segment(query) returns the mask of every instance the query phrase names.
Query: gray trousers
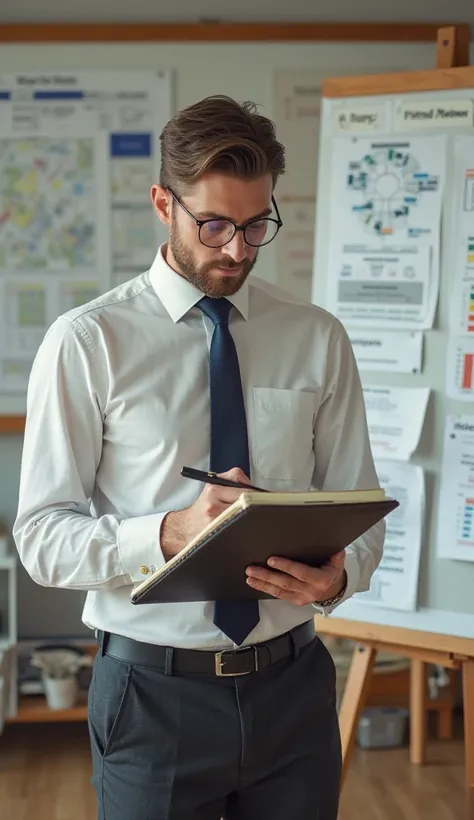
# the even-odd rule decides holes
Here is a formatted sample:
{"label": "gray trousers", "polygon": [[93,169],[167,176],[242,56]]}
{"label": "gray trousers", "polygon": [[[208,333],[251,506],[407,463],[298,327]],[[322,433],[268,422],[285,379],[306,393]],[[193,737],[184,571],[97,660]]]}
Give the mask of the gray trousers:
{"label": "gray trousers", "polygon": [[131,664],[97,653],[89,695],[89,725],[93,762],[93,784],[97,795],[99,820],[231,820],[331,820],[337,819],[341,765],[341,750],[335,699],[335,671],[332,657],[317,637],[294,658],[288,658],[261,671],[242,677],[189,676],[167,675],[158,669]]}

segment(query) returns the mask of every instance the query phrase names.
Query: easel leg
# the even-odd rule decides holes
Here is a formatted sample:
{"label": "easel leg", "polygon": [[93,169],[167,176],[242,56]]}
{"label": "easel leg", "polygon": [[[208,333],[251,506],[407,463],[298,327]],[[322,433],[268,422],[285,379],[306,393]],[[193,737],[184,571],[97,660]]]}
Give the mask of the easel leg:
{"label": "easel leg", "polygon": [[474,820],[474,659],[464,660],[462,668],[463,684],[464,735],[465,753],[466,791],[467,803],[467,820]]}
{"label": "easel leg", "polygon": [[419,765],[425,763],[426,751],[427,727],[426,700],[426,664],[421,660],[412,658],[411,665],[410,692],[410,759],[413,764]]}
{"label": "easel leg", "polygon": [[339,711],[339,720],[342,748],[342,785],[348,770],[350,754],[354,744],[361,712],[363,708],[370,683],[370,678],[376,655],[376,650],[370,646],[359,645],[354,651],[350,669]]}

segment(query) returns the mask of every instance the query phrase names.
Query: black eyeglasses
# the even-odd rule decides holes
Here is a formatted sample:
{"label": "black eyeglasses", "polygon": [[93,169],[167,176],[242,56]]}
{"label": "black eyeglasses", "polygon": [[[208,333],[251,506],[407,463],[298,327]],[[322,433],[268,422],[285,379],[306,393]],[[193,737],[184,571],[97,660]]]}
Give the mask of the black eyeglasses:
{"label": "black eyeglasses", "polygon": [[167,188],[176,202],[198,226],[198,234],[200,242],[207,247],[216,248],[221,247],[229,243],[238,231],[242,231],[245,244],[252,247],[259,247],[269,244],[276,236],[283,224],[274,198],[272,195],[272,204],[275,210],[277,218],[264,217],[251,220],[244,225],[237,225],[229,220],[212,218],[200,220],[189,211],[171,189]]}

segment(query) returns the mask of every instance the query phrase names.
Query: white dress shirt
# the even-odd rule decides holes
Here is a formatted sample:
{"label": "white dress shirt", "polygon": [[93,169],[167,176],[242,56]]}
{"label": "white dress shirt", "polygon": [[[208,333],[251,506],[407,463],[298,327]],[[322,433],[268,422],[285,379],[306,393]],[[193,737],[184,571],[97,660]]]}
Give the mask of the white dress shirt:
{"label": "white dress shirt", "polygon": [[[208,363],[213,326],[196,305],[203,294],[168,266],[161,247],[150,270],[89,303],[60,316],[49,329],[36,356],[29,383],[18,514],[13,533],[21,560],[31,577],[40,585],[87,591],[83,620],[86,625],[151,643],[204,649],[230,647],[233,643],[212,624],[213,602],[148,605],[131,605],[131,587],[165,562],[160,547],[160,525],[167,511],[189,507],[203,490],[200,483],[180,477],[182,465],[208,470],[210,426]],[[231,300],[230,328],[238,350],[247,416],[252,482],[269,489],[295,491],[378,488],[369,442],[363,396],[350,342],[340,322],[324,310],[301,302],[253,276]],[[343,599],[367,588],[381,557],[385,528],[383,521],[347,549],[345,565],[349,582]],[[315,615],[314,609],[275,599],[260,601],[260,621],[245,643],[261,642],[284,632]]]}

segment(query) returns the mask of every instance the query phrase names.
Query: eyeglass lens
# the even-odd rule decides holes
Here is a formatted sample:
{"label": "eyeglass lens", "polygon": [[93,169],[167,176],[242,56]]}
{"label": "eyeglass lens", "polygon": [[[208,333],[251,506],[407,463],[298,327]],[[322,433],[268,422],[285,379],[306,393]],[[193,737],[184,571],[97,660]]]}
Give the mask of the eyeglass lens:
{"label": "eyeglass lens", "polygon": [[[232,223],[225,220],[213,220],[203,224],[200,229],[200,239],[202,243],[210,247],[217,247],[222,246],[229,242],[233,237],[235,233],[235,227]],[[245,243],[251,246],[258,246],[270,242],[275,236],[278,230],[278,225],[275,221],[264,218],[248,224],[244,231],[244,239]]]}

